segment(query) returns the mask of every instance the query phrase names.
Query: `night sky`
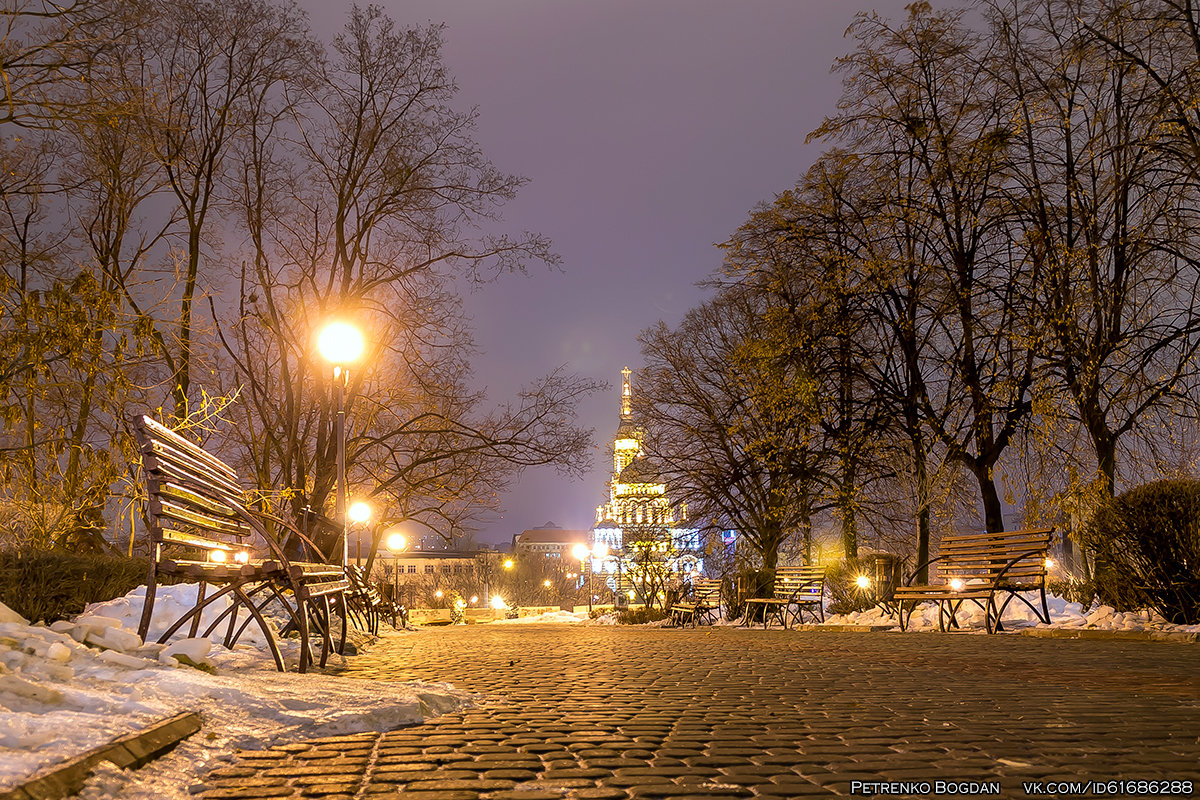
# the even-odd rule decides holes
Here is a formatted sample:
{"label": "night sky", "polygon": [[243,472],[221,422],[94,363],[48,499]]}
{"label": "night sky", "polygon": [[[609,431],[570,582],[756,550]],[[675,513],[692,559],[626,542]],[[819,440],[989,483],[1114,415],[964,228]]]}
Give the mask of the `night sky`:
{"label": "night sky", "polygon": [[[566,528],[590,528],[611,470],[607,445],[618,421],[620,369],[641,366],[637,333],[661,319],[673,324],[704,295],[695,285],[721,266],[717,244],[732,235],[754,206],[792,185],[820,151],[804,139],[835,107],[842,79],[830,67],[853,46],[843,33],[860,9],[900,20],[904,0],[387,0],[380,5],[399,24],[446,23],[444,60],[460,86],[459,106],[479,108],[478,143],[497,167],[531,180],[503,214],[508,231],[536,230],[552,238],[562,261],[561,272],[538,267],[488,286],[468,299],[482,353],[475,359],[476,381],[499,401],[536,376],[560,366],[608,381],[611,388],[581,406],[581,420],[597,432],[593,472],[583,481],[569,481],[550,469],[530,471],[504,500],[505,513],[479,530],[479,541],[505,543],[514,533],[552,521]],[[326,41],[342,27],[349,2],[304,0],[314,31]]]}

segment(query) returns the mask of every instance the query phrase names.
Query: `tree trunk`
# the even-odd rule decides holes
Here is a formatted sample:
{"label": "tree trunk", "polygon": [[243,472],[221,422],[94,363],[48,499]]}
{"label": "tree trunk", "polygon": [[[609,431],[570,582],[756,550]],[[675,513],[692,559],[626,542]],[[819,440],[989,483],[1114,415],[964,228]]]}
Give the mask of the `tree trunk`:
{"label": "tree trunk", "polygon": [[972,470],[976,477],[979,484],[984,508],[985,528],[987,532],[1001,532],[1005,531],[1001,502],[991,470],[985,467],[977,467]]}

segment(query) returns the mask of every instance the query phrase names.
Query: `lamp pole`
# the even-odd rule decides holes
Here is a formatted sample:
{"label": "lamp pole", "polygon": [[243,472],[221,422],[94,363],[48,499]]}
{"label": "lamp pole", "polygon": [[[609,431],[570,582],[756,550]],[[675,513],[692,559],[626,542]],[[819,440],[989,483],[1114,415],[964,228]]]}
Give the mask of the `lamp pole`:
{"label": "lamp pole", "polygon": [[407,546],[407,541],[405,536],[399,533],[391,533],[386,540],[386,547],[393,555],[393,600],[392,604],[393,616],[393,627],[396,627],[399,601],[399,566],[398,559],[399,555]]}
{"label": "lamp pole", "polygon": [[350,522],[346,507],[347,494],[345,406],[345,394],[349,378],[348,365],[355,362],[361,357],[364,347],[363,337],[358,329],[346,322],[331,322],[321,332],[318,338],[318,348],[322,356],[333,365],[333,373],[336,386],[335,395],[335,431],[337,458],[337,481],[335,504],[336,514],[342,526],[342,567],[348,563]]}
{"label": "lamp pole", "polygon": [[348,544],[350,521],[346,511],[347,488],[345,414],[345,390],[349,372],[337,364],[334,368],[334,377],[336,384],[336,405],[335,432],[337,448],[337,478],[336,511],[337,518],[342,522],[343,532],[343,542],[342,565],[345,566],[348,561]]}

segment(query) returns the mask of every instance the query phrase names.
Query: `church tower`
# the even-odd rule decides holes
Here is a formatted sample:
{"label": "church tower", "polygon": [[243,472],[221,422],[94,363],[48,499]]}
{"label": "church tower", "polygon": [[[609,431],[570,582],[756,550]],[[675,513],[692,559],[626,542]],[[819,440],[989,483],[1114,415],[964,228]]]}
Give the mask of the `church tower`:
{"label": "church tower", "polygon": [[613,469],[608,485],[607,502],[596,508],[596,524],[593,530],[593,543],[605,546],[613,558],[597,570],[618,572],[614,585],[621,583],[620,574],[635,574],[634,564],[626,562],[636,558],[645,561],[648,542],[653,542],[653,550],[662,553],[662,569],[675,574],[690,574],[703,569],[698,532],[682,527],[686,516],[686,505],[675,506],[671,503],[665,483],[643,450],[644,432],[635,422],[633,412],[631,370],[627,367],[622,370],[619,423],[613,440]]}

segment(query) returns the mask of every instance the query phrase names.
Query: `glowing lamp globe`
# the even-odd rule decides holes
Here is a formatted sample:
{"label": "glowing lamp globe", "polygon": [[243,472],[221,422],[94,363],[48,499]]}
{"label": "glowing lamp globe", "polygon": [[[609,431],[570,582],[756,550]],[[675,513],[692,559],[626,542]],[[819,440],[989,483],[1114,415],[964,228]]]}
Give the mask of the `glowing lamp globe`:
{"label": "glowing lamp globe", "polygon": [[588,556],[590,551],[587,546],[581,543],[574,546],[572,550],[572,553],[575,558],[581,561],[585,560]]}
{"label": "glowing lamp globe", "polygon": [[363,524],[370,520],[372,512],[371,507],[365,502],[359,501],[352,504],[347,511],[350,520],[357,524]]}
{"label": "glowing lamp globe", "polygon": [[400,551],[406,548],[407,543],[406,538],[403,534],[397,533],[392,533],[387,537],[386,544],[387,549],[391,551]]}
{"label": "glowing lamp globe", "polygon": [[498,596],[493,596],[491,600],[491,606],[496,609],[504,609],[506,606],[506,604],[502,597]]}
{"label": "glowing lamp globe", "polygon": [[867,589],[871,583],[870,578],[864,575],[859,575],[856,579],[856,585],[861,589]]}
{"label": "glowing lamp globe", "polygon": [[319,351],[324,359],[334,365],[345,365],[354,363],[361,357],[365,346],[362,334],[356,327],[344,322],[333,322],[326,326],[319,335],[317,344]]}

